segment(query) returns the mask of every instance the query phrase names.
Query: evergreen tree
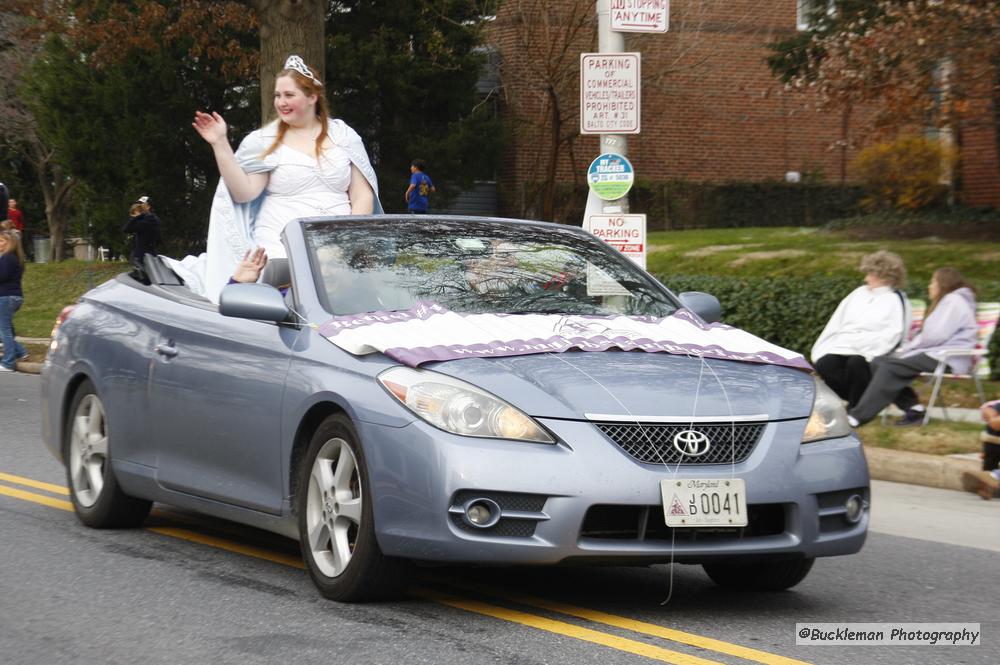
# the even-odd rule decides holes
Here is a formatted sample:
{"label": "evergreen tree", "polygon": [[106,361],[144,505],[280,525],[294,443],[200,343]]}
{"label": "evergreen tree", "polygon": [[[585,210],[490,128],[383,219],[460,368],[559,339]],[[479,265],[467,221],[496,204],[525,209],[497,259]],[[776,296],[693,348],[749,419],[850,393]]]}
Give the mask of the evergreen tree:
{"label": "evergreen tree", "polygon": [[387,2],[376,0],[340,0],[333,2],[327,27],[328,43],[326,70],[327,94],[334,115],[343,119],[362,135],[378,174],[383,206],[389,211],[406,211],[403,195],[408,183],[411,159],[424,158],[439,193],[431,208],[440,206],[447,198],[476,179],[491,179],[504,137],[500,122],[494,117],[492,100],[483,98],[476,89],[486,61],[486,52],[481,48],[484,20],[480,4],[472,0],[439,0],[435,2]]}

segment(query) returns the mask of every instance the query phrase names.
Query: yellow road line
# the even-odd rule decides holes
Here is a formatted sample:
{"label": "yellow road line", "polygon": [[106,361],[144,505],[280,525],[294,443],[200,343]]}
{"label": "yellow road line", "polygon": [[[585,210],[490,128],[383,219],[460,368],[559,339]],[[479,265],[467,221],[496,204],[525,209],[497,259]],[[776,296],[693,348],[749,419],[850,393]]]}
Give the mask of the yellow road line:
{"label": "yellow road line", "polygon": [[144,530],[171,537],[185,540],[209,546],[215,548],[256,558],[267,560],[276,563],[301,569],[305,569],[305,564],[300,558],[273,552],[259,548],[193,532],[185,529],[170,527],[148,527]]}
{"label": "yellow road line", "polygon": [[63,486],[5,473],[0,471],[0,480],[29,487],[67,496],[69,495],[69,490]]}
{"label": "yellow road line", "polygon": [[411,589],[410,594],[448,606],[553,633],[596,644],[663,662],[679,665],[722,665],[717,661],[713,661],[590,629],[578,626],[572,624],[468,599],[451,596],[421,588]]}
{"label": "yellow road line", "polygon": [[[526,605],[632,631],[769,665],[810,665],[805,662],[649,623],[535,597],[504,593],[483,585],[456,582],[445,578],[427,576],[432,580],[452,586],[482,593]],[[434,601],[441,604],[593,643],[660,661],[680,665],[719,665],[717,661],[712,661],[552,619],[468,599],[460,598],[426,589],[412,589],[410,595]],[[305,563],[299,558],[175,527],[146,527],[146,531],[195,543],[304,570]],[[72,512],[73,505],[68,501],[0,485],[0,494]],[[0,472],[0,479],[67,495],[67,488]]]}
{"label": "yellow road line", "polygon": [[0,494],[9,496],[23,500],[40,504],[59,509],[72,512],[73,508],[72,504],[67,501],[51,497],[4,486],[0,485]]}
{"label": "yellow road line", "polygon": [[483,584],[456,582],[440,576],[428,576],[427,579],[458,588],[500,598],[520,604],[572,616],[593,622],[612,626],[741,658],[768,665],[811,665],[806,662],[715,639],[599,611],[580,607],[531,596],[507,593]]}

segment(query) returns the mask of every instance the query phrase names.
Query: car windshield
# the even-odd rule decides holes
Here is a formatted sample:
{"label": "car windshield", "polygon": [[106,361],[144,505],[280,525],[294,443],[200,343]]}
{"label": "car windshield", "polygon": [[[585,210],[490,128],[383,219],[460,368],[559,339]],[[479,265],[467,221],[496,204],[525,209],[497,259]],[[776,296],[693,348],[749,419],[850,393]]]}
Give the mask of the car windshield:
{"label": "car windshield", "polygon": [[337,315],[410,308],[420,301],[433,301],[454,311],[466,313],[547,313],[597,315],[645,315],[663,317],[677,310],[677,305],[664,289],[634,263],[600,241],[576,229],[499,221],[385,217],[380,220],[341,220],[303,223],[314,276],[328,311]]}

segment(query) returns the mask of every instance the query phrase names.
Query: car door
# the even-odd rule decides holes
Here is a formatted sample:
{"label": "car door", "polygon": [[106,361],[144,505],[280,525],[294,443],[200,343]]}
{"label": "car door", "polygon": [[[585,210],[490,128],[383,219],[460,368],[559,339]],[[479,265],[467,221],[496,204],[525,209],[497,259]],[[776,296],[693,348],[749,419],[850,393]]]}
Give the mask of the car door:
{"label": "car door", "polygon": [[282,402],[292,345],[299,331],[272,323],[223,317],[216,311],[171,303],[156,348],[156,358],[150,380],[159,483],[169,489],[275,514],[280,513],[283,496],[280,459]]}

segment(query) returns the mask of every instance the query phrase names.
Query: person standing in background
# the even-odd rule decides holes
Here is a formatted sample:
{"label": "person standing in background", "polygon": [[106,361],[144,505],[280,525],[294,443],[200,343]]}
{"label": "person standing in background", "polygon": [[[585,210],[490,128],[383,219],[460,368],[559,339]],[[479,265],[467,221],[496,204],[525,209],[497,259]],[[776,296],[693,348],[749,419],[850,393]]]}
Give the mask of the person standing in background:
{"label": "person standing in background", "polygon": [[431,178],[424,172],[426,165],[422,159],[413,159],[410,169],[411,173],[410,183],[404,195],[410,214],[427,214],[430,194],[436,192]]}
{"label": "person standing in background", "polygon": [[6,186],[0,181],[0,221],[8,220],[8,201],[9,195]]}
{"label": "person standing in background", "polygon": [[16,339],[13,321],[14,315],[23,304],[22,278],[26,259],[20,243],[20,236],[14,230],[2,230],[0,234],[0,341],[3,345],[3,354],[0,360],[0,372],[10,372],[15,371],[17,361],[28,358],[28,352]]}
{"label": "person standing in background", "polygon": [[156,254],[156,247],[160,240],[160,219],[153,213],[148,196],[142,196],[130,207],[129,218],[123,228],[123,232],[134,234],[133,247],[130,256],[130,261],[133,265],[142,266],[144,254]]}
{"label": "person standing in background", "polygon": [[8,204],[8,213],[7,218],[11,221],[18,232],[23,234],[24,230],[24,225],[23,212],[18,208],[16,199],[10,197]]}

